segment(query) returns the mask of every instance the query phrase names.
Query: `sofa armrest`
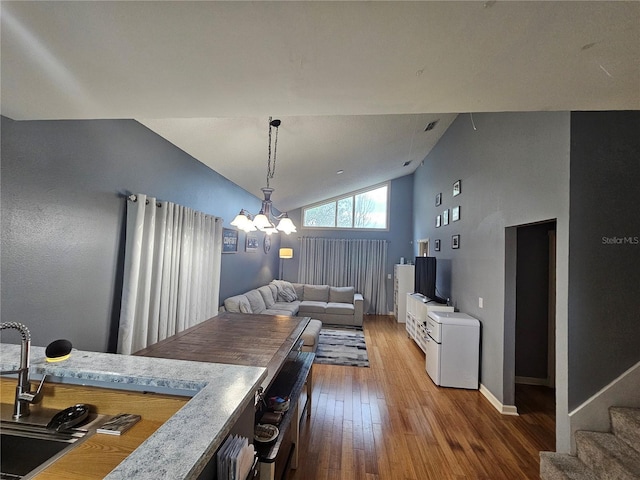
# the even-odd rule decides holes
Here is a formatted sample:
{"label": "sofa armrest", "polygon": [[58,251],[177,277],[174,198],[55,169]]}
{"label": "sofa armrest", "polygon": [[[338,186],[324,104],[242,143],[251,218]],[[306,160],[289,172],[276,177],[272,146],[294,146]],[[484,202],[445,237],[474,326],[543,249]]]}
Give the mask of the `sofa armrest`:
{"label": "sofa armrest", "polygon": [[358,293],[354,293],[354,320],[356,325],[363,325],[363,310],[364,300],[362,294]]}

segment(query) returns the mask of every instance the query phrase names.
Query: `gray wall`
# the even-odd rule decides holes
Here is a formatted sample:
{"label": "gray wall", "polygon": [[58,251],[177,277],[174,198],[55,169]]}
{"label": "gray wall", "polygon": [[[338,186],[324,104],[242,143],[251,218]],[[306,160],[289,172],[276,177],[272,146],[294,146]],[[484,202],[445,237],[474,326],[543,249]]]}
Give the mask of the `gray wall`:
{"label": "gray wall", "polygon": [[571,240],[569,262],[570,269],[569,284],[569,409],[575,408],[640,360],[640,197],[640,111],[629,112],[574,112],[571,116]]}
{"label": "gray wall", "polygon": [[[58,338],[69,338],[76,348],[99,351],[114,350],[119,316],[124,240],[125,196],[130,193],[144,193],[224,218],[226,227],[242,206],[255,212],[260,208],[259,200],[133,120],[59,121],[40,121],[18,122],[2,117],[1,210],[2,218],[1,235],[2,321],[23,321],[31,330],[34,344],[43,346]],[[220,299],[268,282],[277,275],[279,239],[274,238],[271,254],[244,252],[244,233],[240,232],[239,253],[223,255]]]}
{"label": "gray wall", "polygon": [[[515,316],[505,315],[505,305],[516,302],[504,297],[512,285],[505,285],[507,246],[505,238],[507,228],[547,220],[558,219],[558,303],[557,320],[560,325],[566,324],[566,306],[569,193],[569,113],[512,113],[474,114],[475,131],[469,115],[459,115],[414,175],[414,240],[426,238],[441,240],[441,252],[431,252],[438,260],[438,277],[450,277],[450,298],[458,309],[479,319],[482,325],[481,382],[502,404],[512,405],[514,400],[513,383],[515,375]],[[461,220],[439,228],[435,227],[435,216],[457,205],[461,206]],[[452,184],[459,178],[462,182],[462,194],[452,197]],[[451,236],[460,234],[460,249],[451,249]],[[435,196],[441,192],[443,199],[441,207],[435,207]],[[479,308],[479,297],[483,297],[484,307]]]}
{"label": "gray wall", "polygon": [[413,257],[412,236],[412,225],[413,211],[412,207],[413,187],[413,176],[409,175],[392,180],[390,190],[390,222],[388,231],[356,231],[329,229],[309,229],[301,228],[301,222],[302,208],[287,213],[298,227],[298,233],[282,237],[282,246],[294,248],[294,258],[290,260],[283,260],[283,266],[284,278],[290,281],[297,281],[298,277],[299,255],[300,245],[299,238],[304,237],[333,238],[382,239],[389,241],[386,272],[392,275],[392,278],[386,281],[388,312],[393,311],[393,267],[403,257],[408,260]]}

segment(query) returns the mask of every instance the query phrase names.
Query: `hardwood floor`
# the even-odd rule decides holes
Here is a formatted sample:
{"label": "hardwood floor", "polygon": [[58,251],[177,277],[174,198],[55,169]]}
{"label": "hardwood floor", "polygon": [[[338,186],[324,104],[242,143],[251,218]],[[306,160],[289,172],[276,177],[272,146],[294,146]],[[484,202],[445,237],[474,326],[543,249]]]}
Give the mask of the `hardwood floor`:
{"label": "hardwood floor", "polygon": [[477,391],[462,390],[436,387],[425,373],[424,356],[415,343],[407,338],[403,324],[397,324],[392,316],[366,316],[365,331],[370,368],[314,365],[313,407],[310,418],[304,417],[301,427],[300,459],[298,469],[290,471],[288,478],[292,480],[330,480],[477,479],[506,480],[539,478],[539,450],[555,450],[555,428],[553,398],[548,396],[536,397],[530,388],[517,389],[522,412],[520,416],[503,416]]}

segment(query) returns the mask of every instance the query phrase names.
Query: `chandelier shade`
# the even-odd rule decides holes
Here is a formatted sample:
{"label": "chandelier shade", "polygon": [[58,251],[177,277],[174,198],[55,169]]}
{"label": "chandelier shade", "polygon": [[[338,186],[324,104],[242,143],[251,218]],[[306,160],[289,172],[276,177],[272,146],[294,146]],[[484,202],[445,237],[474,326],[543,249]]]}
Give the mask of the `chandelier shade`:
{"label": "chandelier shade", "polygon": [[[272,212],[271,194],[275,190],[269,186],[269,180],[273,178],[275,174],[275,170],[277,149],[278,131],[281,121],[276,119],[269,118],[269,143],[266,181],[267,186],[261,188],[264,197],[261,209],[259,213],[254,215],[242,208],[239,213],[230,224],[246,232],[250,232],[258,230],[263,232],[269,235],[273,233],[283,232],[289,234],[297,231],[296,226],[288,216],[286,212],[276,216]],[[273,159],[272,156],[272,130],[275,129],[275,140],[273,144]]]}

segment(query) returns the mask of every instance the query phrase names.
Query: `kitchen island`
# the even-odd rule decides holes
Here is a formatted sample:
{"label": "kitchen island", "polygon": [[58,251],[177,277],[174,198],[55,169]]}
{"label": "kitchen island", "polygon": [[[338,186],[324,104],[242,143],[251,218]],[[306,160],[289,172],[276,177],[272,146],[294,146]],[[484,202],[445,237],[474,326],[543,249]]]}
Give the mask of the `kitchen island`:
{"label": "kitchen island", "polygon": [[[31,347],[30,373],[33,380],[47,374],[47,382],[88,385],[127,390],[161,392],[191,397],[187,403],[181,408],[106,476],[108,480],[119,479],[155,480],[159,478],[184,479],[194,479],[203,471],[235,424],[246,409],[253,406],[256,391],[267,376],[267,370],[262,367],[121,355],[73,350],[69,359],[56,363],[46,363],[44,347]],[[0,350],[0,370],[19,369],[20,345],[2,344]],[[14,399],[3,398],[3,402],[10,402]]]}

